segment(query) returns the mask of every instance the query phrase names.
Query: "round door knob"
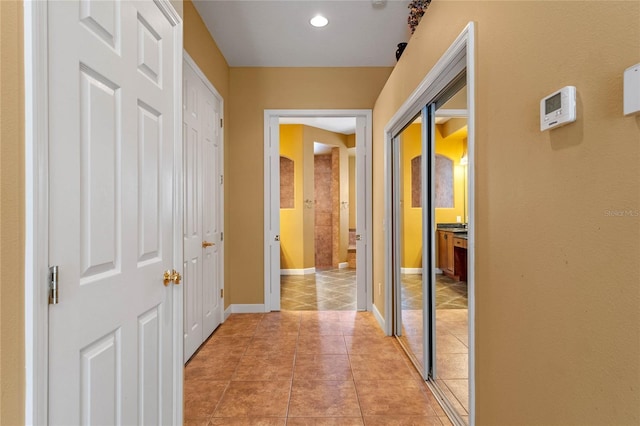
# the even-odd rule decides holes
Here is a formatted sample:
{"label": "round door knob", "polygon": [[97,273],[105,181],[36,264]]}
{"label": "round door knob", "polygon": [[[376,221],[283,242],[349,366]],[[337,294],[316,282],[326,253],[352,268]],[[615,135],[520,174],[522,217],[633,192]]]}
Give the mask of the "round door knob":
{"label": "round door knob", "polygon": [[180,273],[179,273],[174,269],[172,270],[168,270],[164,272],[163,277],[163,282],[164,286],[167,286],[172,282],[176,284],[180,284],[182,278]]}
{"label": "round door knob", "polygon": [[172,281],[177,285],[179,285],[182,279],[181,274],[174,269],[172,272]]}
{"label": "round door knob", "polygon": [[173,271],[169,270],[168,270],[164,272],[163,279],[163,283],[165,287],[169,285],[171,283],[172,279]]}

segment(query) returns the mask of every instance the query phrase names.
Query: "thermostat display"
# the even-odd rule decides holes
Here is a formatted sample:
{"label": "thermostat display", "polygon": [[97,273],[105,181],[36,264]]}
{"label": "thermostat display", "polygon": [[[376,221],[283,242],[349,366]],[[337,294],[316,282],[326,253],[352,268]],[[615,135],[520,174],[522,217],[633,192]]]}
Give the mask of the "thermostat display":
{"label": "thermostat display", "polygon": [[541,132],[576,121],[576,88],[573,86],[567,86],[551,94],[540,101],[540,124]]}

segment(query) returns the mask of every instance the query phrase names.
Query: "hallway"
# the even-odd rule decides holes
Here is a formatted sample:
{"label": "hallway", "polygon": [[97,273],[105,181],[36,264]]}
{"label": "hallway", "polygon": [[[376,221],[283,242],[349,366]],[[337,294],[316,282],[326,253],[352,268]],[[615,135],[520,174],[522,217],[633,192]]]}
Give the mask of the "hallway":
{"label": "hallway", "polygon": [[394,338],[384,336],[372,314],[368,312],[310,312],[283,311],[264,314],[232,314],[202,347],[185,368],[184,411],[185,425],[450,425],[447,417],[403,352]]}

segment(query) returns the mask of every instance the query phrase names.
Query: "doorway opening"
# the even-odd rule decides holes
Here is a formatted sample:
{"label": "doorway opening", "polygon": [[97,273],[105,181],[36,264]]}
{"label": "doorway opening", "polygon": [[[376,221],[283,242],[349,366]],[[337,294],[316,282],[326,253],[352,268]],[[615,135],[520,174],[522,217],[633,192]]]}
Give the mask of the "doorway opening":
{"label": "doorway opening", "polygon": [[355,243],[356,221],[356,122],[356,117],[317,117],[309,118],[281,117],[279,121],[280,133],[280,264],[281,310],[356,310],[357,292],[356,247]]}
{"label": "doorway opening", "polygon": [[367,110],[287,110],[269,111],[265,112],[265,174],[265,310],[371,310],[372,301],[370,232],[371,228],[371,112]]}

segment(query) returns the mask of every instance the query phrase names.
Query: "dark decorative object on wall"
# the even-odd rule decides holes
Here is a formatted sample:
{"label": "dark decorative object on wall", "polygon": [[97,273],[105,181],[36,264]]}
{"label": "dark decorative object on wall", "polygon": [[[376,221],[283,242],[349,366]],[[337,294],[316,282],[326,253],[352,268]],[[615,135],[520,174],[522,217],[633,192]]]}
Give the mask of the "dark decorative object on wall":
{"label": "dark decorative object on wall", "polygon": [[403,52],[407,45],[407,43],[406,42],[402,42],[397,45],[397,49],[395,54],[396,58],[396,60],[399,60]]}
{"label": "dark decorative object on wall", "polygon": [[408,18],[408,24],[412,34],[413,34],[420,21],[426,10],[431,2],[431,0],[413,0],[409,3],[408,7],[410,11]]}

